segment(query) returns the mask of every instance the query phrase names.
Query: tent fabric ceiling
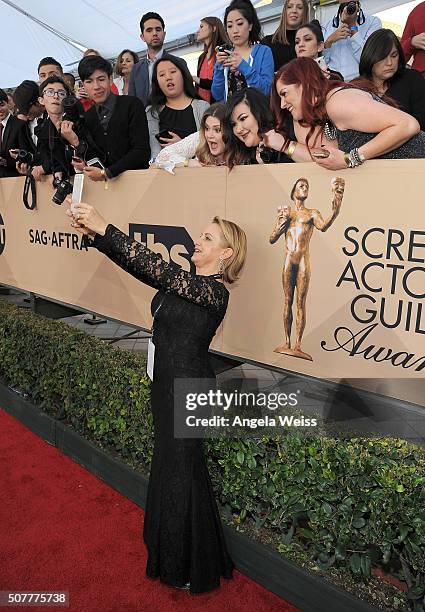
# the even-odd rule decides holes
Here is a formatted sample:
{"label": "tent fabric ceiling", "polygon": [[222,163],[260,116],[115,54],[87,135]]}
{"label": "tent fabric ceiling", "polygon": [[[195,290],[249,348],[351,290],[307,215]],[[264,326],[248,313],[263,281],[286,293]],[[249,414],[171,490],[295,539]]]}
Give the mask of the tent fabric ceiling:
{"label": "tent fabric ceiling", "polygon": [[[68,3],[59,3],[55,0],[14,0],[13,5],[59,32],[67,38],[86,48],[96,48],[104,57],[116,57],[124,47],[138,51],[144,46],[139,37],[139,22],[142,14],[150,10],[155,10],[164,18],[168,41],[181,37],[196,30],[202,17],[209,15],[223,16],[224,10],[228,3],[216,0],[185,0],[181,3],[170,0],[156,0],[152,3],[129,0],[74,0]],[[0,0],[0,87],[6,88],[15,86],[25,79],[38,79],[37,66],[40,59],[45,56],[54,56],[63,66],[65,71],[74,69],[82,56],[82,52],[74,45],[46,29],[2,0]]]}

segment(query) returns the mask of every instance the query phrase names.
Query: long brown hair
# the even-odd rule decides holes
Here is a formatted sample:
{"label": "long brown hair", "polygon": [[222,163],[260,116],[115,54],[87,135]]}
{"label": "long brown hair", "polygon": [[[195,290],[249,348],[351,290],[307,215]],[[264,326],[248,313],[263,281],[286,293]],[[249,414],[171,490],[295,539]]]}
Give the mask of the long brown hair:
{"label": "long brown hair", "polygon": [[222,22],[219,18],[213,16],[209,16],[199,20],[208,24],[212,29],[212,36],[210,45],[204,44],[204,48],[201,54],[198,59],[198,72],[202,64],[210,49],[211,49],[211,55],[213,55],[216,47],[229,42],[224,26]]}
{"label": "long brown hair", "polygon": [[206,121],[209,117],[213,117],[219,120],[221,128],[222,129],[226,108],[225,104],[221,103],[214,103],[204,113],[201,122],[199,131],[200,137],[200,141],[195,153],[197,158],[202,165],[215,165],[216,163],[215,157],[211,153],[205,137],[205,133]]}
{"label": "long brown hair", "polygon": [[[316,127],[324,128],[325,124],[329,119],[326,108],[327,97],[329,93],[342,87],[356,89],[360,89],[369,93],[377,93],[374,84],[365,79],[357,80],[347,83],[341,81],[327,79],[315,60],[305,57],[301,57],[290,61],[275,74],[271,92],[270,103],[276,126],[275,130],[283,134],[286,121],[290,114],[288,110],[281,108],[281,102],[275,85],[281,80],[285,85],[302,85],[303,90],[301,103],[302,121],[298,121],[301,126],[310,128],[306,140],[307,148]],[[390,98],[385,96],[381,99],[386,103],[397,108],[397,104]]]}
{"label": "long brown hair", "polygon": [[[272,40],[273,44],[277,42],[286,45],[290,44],[289,43],[286,32],[287,28],[287,7],[289,0],[284,0],[279,26],[273,35]],[[301,0],[303,4],[304,13],[301,25],[299,27],[310,21],[310,8],[308,0]]]}

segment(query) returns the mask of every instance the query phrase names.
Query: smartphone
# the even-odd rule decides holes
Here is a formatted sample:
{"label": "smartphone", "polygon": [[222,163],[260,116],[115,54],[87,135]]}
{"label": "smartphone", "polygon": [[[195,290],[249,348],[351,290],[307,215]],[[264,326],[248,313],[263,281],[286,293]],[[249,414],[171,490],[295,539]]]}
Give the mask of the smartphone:
{"label": "smartphone", "polygon": [[226,43],[216,47],[217,52],[225,52],[229,53],[229,54],[233,52],[233,46],[228,43]]}
{"label": "smartphone", "polygon": [[105,167],[100,160],[96,157],[95,157],[86,162],[87,167],[88,166],[95,167],[105,170]]}
{"label": "smartphone", "polygon": [[72,162],[75,163],[83,163],[83,161],[80,157],[76,156],[72,156]]}
{"label": "smartphone", "polygon": [[74,175],[73,188],[71,199],[71,205],[70,209],[73,214],[75,211],[75,204],[79,204],[82,200],[82,196],[84,183],[84,179],[85,177],[83,173],[78,173]]}
{"label": "smartphone", "polygon": [[172,139],[172,136],[168,130],[164,130],[155,135],[155,137],[161,144],[161,139],[164,138]]}
{"label": "smartphone", "polygon": [[322,70],[326,70],[327,69],[327,65],[324,57],[322,56],[318,56],[320,57],[315,58],[315,60],[319,66]]}

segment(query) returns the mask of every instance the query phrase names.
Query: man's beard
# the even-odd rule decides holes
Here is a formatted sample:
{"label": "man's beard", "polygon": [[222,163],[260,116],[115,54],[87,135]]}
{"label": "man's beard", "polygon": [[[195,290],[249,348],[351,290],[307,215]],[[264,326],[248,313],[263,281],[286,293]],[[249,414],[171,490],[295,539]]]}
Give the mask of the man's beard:
{"label": "man's beard", "polygon": [[161,49],[163,45],[163,42],[160,42],[156,43],[151,43],[149,46],[150,49],[155,51]]}

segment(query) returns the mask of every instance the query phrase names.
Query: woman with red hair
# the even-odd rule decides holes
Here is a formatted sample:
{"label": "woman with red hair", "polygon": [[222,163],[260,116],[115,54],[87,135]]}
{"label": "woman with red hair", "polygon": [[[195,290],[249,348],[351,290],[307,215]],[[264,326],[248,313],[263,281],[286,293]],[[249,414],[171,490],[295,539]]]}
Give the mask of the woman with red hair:
{"label": "woman with red hair", "polygon": [[[357,166],[372,158],[425,158],[425,133],[420,131],[420,126],[416,119],[387,103],[369,91],[336,81],[328,80],[316,62],[310,58],[303,57],[291,61],[275,74],[271,96],[271,106],[276,122],[276,131],[266,136],[265,143],[273,148],[279,148],[296,161],[308,161],[307,156],[323,167],[334,170]],[[304,145],[288,139],[285,129],[289,117],[307,131]],[[325,145],[324,139],[337,142],[338,148]],[[320,151],[311,148],[320,147]]]}

